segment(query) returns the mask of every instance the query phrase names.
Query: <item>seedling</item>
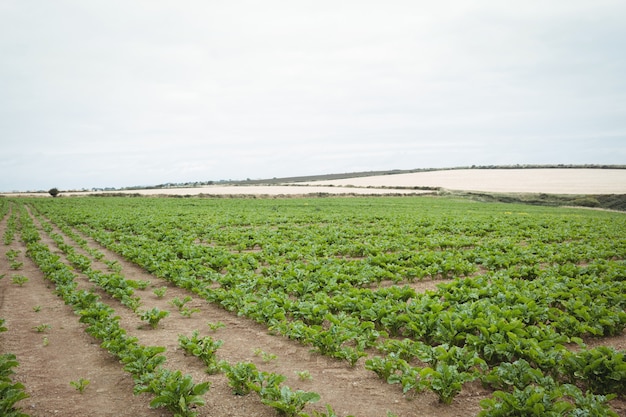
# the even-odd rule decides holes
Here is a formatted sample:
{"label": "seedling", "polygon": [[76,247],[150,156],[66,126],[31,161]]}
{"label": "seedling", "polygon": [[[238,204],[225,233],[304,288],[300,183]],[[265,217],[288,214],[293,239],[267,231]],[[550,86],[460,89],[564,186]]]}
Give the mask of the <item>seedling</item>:
{"label": "seedling", "polygon": [[179,311],[181,311],[185,305],[187,303],[191,301],[193,297],[189,296],[185,296],[182,300],[180,298],[176,297],[172,299],[169,303],[174,306],[178,308]]}
{"label": "seedling", "polygon": [[38,333],[42,333],[52,328],[50,324],[41,324],[39,325],[34,327],[34,328]]}
{"label": "seedling", "polygon": [[141,390],[141,392],[153,392],[156,396],[150,403],[150,408],[164,407],[173,412],[174,416],[185,417],[194,417],[198,415],[194,408],[205,405],[205,401],[202,396],[210,389],[210,381],[194,384],[191,375],[184,375],[179,371],[171,371],[161,368],[157,374],[146,388]]}
{"label": "seedling", "polygon": [[224,328],[225,327],[224,323],[217,321],[219,322],[213,323],[210,322],[206,324],[208,326],[210,331],[214,332],[220,328]]}
{"label": "seedling", "polygon": [[169,315],[168,311],[157,309],[159,308],[155,307],[151,310],[147,310],[143,312],[140,316],[141,320],[148,322],[150,326],[154,329],[158,326],[159,321]]}
{"label": "seedling", "polygon": [[22,268],[23,266],[23,262],[20,262],[16,260],[14,260],[10,262],[10,268],[13,270],[18,270]]}
{"label": "seedling", "polygon": [[156,296],[158,299],[163,298],[167,290],[167,287],[161,287],[153,290],[153,292]]}
{"label": "seedling", "polygon": [[228,380],[228,384],[232,389],[234,395],[243,396],[251,392],[254,381],[258,378],[259,373],[254,363],[244,362],[239,362],[232,366],[223,360],[220,364]]}
{"label": "seedling", "polygon": [[80,380],[74,381],[70,381],[70,385],[72,385],[78,391],[82,394],[86,388],[90,383],[90,381],[86,379],[82,378],[78,379]]}
{"label": "seedling", "polygon": [[191,337],[187,337],[183,335],[179,335],[179,344],[186,352],[195,356],[202,360],[207,367],[206,371],[210,374],[214,374],[220,372],[220,364],[217,360],[216,353],[217,349],[222,346],[223,342],[222,340],[214,340],[209,336],[199,337],[198,332],[194,331]]}
{"label": "seedling", "polygon": [[281,415],[288,417],[297,417],[308,403],[311,403],[319,401],[320,397],[316,392],[306,392],[301,390],[293,391],[289,386],[282,386],[276,396],[273,395],[268,398],[261,398],[261,401],[265,404],[274,408]]}
{"label": "seedling", "polygon": [[312,377],[309,371],[308,370],[304,370],[302,371],[295,371],[296,374],[301,381],[311,381],[312,379]]}
{"label": "seedling", "polygon": [[277,356],[274,354],[268,353],[264,351],[259,348],[258,348],[254,350],[254,355],[256,356],[260,356],[262,359],[264,363],[268,363],[272,361],[273,360],[277,359]]}
{"label": "seedling", "polygon": [[28,282],[28,278],[22,275],[13,275],[12,278],[12,282],[17,285],[21,287],[27,282]]}
{"label": "seedling", "polygon": [[48,337],[43,337],[43,341],[42,343],[44,347],[48,346],[49,345],[49,341]]}
{"label": "seedling", "polygon": [[105,263],[112,272],[116,272],[119,273],[122,271],[122,267],[120,263],[116,260],[107,260],[109,261],[105,261]]}
{"label": "seedling", "polygon": [[6,252],[6,256],[9,261],[13,261],[16,259],[20,252],[19,250],[11,249]]}
{"label": "seedling", "polygon": [[34,306],[32,307],[34,312],[40,312],[41,310],[41,306],[39,305]]}
{"label": "seedling", "polygon": [[181,315],[182,315],[189,318],[194,313],[202,311],[198,308],[193,308],[183,307],[180,311]]}
{"label": "seedling", "polygon": [[138,308],[141,306],[142,302],[140,297],[125,297],[122,302],[134,312],[137,312]]}
{"label": "seedling", "polygon": [[151,282],[147,280],[128,280],[126,281],[129,287],[136,289],[143,290],[144,290],[149,286]]}

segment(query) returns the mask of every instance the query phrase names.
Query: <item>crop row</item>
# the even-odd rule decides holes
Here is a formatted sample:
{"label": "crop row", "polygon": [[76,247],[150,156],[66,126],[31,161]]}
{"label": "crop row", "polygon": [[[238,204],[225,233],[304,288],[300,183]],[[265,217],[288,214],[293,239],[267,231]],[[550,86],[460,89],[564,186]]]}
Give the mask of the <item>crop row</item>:
{"label": "crop row", "polygon": [[[20,365],[15,355],[11,353],[4,352],[0,352],[0,415],[8,417],[27,417],[27,414],[23,413],[17,405],[18,402],[28,397],[23,383],[12,381],[13,369]],[[13,242],[16,229],[16,215],[11,215],[7,220],[7,226],[3,238],[5,245],[8,245]],[[10,204],[6,201],[0,200],[0,221],[10,212]],[[0,318],[0,334],[7,331],[4,318]],[[4,278],[4,275],[0,275],[0,279]]]}
{"label": "crop row", "polygon": [[[626,391],[624,353],[608,348],[586,349],[581,338],[621,334],[626,325],[624,280],[626,247],[624,218],[618,215],[539,209],[517,206],[467,204],[449,200],[395,199],[244,201],[109,199],[30,202],[36,209],[61,227],[78,229],[147,270],[230,310],[266,324],[270,329],[355,366],[361,357],[367,357],[364,365],[391,383],[400,383],[405,391],[432,389],[445,404],[451,402],[466,382],[477,379],[496,390],[492,399],[483,401],[484,415],[494,415],[505,406],[560,411],[603,409],[611,395]],[[452,279],[434,291],[420,294],[405,284],[427,278]],[[573,341],[581,346],[575,354],[568,347]],[[523,379],[530,369],[535,378]],[[376,286],[387,281],[397,285]]]}

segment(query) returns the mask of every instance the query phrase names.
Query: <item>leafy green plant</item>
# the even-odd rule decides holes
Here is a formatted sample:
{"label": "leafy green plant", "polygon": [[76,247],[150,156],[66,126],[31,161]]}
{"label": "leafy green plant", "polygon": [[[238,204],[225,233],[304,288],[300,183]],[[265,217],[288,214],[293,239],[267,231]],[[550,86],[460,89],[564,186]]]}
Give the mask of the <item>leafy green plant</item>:
{"label": "leafy green plant", "polygon": [[41,306],[39,305],[35,305],[37,306],[33,306],[32,308],[34,312],[40,312],[41,310]]}
{"label": "leafy green plant", "polygon": [[206,371],[211,374],[219,372],[220,368],[220,365],[217,359],[216,354],[217,349],[223,345],[223,341],[220,340],[216,341],[209,336],[199,337],[198,332],[194,331],[191,337],[183,336],[185,335],[179,335],[179,345],[187,352],[201,359],[207,367]]}
{"label": "leafy green plant", "polygon": [[197,413],[194,408],[206,404],[202,396],[210,390],[210,382],[206,381],[194,385],[191,375],[184,375],[179,371],[172,371],[162,368],[160,368],[158,373],[141,392],[153,392],[156,396],[150,403],[150,407],[155,408],[164,407],[173,412],[175,417],[195,417]]}
{"label": "leafy green plant", "polygon": [[12,249],[11,249],[6,252],[6,256],[9,261],[13,261],[17,259],[17,257],[21,252],[20,250]]}
{"label": "leafy green plant", "polygon": [[259,348],[255,348],[253,352],[255,356],[261,357],[264,363],[268,363],[272,361],[277,359],[277,355],[266,352]]}
{"label": "leafy green plant", "polygon": [[210,331],[214,332],[221,328],[223,328],[225,327],[224,323],[217,321],[219,322],[213,323],[211,322],[207,323],[207,327],[208,326]]}
{"label": "leafy green plant", "polygon": [[180,311],[184,308],[185,304],[186,304],[192,300],[192,296],[186,296],[182,299],[175,297],[169,301],[169,304],[178,308],[179,312]]}
{"label": "leafy green plant", "polygon": [[512,363],[505,362],[495,368],[490,372],[482,376],[482,383],[489,385],[494,389],[510,391],[514,388],[522,389],[531,384],[541,384],[545,377],[540,369],[533,368],[526,360],[521,359]]}
{"label": "leafy green plant", "polygon": [[309,371],[307,370],[304,370],[300,371],[295,371],[295,373],[301,381],[311,381],[313,378]]}
{"label": "leafy green plant", "polygon": [[26,277],[22,275],[13,275],[12,278],[12,283],[17,285],[21,287],[30,280]]}
{"label": "leafy green plant", "polygon": [[18,260],[14,260],[10,262],[10,269],[14,270],[18,270],[22,268],[23,266],[23,262],[17,261]]}
{"label": "leafy green plant", "polygon": [[167,289],[167,287],[163,286],[164,287],[155,288],[153,291],[157,298],[162,298],[165,296]]}
{"label": "leafy green plant", "polygon": [[36,326],[35,325],[34,329],[36,332],[41,333],[45,332],[50,329],[51,329],[51,325],[49,324],[40,324]]}
{"label": "leafy green plant", "polygon": [[49,345],[49,341],[48,337],[43,337],[42,343],[42,347],[43,346],[45,347]]}
{"label": "leafy green plant", "polygon": [[141,297],[138,297],[124,296],[121,301],[121,302],[133,311],[133,312],[137,312],[137,311],[142,304],[142,302]]}
{"label": "leafy green plant", "polygon": [[256,367],[253,363],[245,362],[239,362],[234,365],[231,365],[225,362],[220,363],[222,369],[228,380],[228,384],[233,390],[233,394],[241,396],[246,395],[251,392],[253,386],[258,377],[258,371]]}
{"label": "leafy green plant", "polygon": [[70,380],[70,385],[72,385],[81,395],[90,383],[90,380],[85,379],[81,377],[79,380],[71,381]]}
{"label": "leafy green plant", "polygon": [[14,383],[10,377],[14,373],[13,368],[19,365],[14,354],[2,354],[0,357],[0,415],[8,417],[28,417],[28,415],[21,412],[20,408],[16,408],[15,404],[24,399],[29,398],[29,396],[25,391],[24,385],[18,382]]}
{"label": "leafy green plant", "polygon": [[138,390],[153,378],[160,366],[166,361],[166,357],[160,354],[166,351],[165,347],[157,346],[141,346],[135,345],[126,339],[115,342],[118,346],[112,350],[119,352],[120,361],[124,364],[124,370],[134,375],[138,386]]}
{"label": "leafy green plant", "polygon": [[122,271],[122,265],[116,260],[104,260],[105,263],[112,272],[119,273]]}
{"label": "leafy green plant", "polygon": [[165,310],[161,310],[155,307],[150,310],[143,311],[140,315],[141,320],[147,321],[150,326],[154,329],[158,327],[159,322],[165,317],[169,316],[169,312]]}
{"label": "leafy green plant", "polygon": [[479,403],[483,409],[477,416],[482,417],[534,416],[552,416],[556,417],[565,416],[600,416],[617,417],[618,415],[608,407],[607,401],[614,398],[614,394],[610,396],[594,395],[590,393],[584,394],[576,386],[568,385],[558,386],[549,376],[543,385],[530,384],[523,389],[514,387],[512,392],[495,391],[491,398],[484,399]]}
{"label": "leafy green plant", "polygon": [[144,290],[152,283],[148,280],[126,280],[127,284],[134,289]]}
{"label": "leafy green plant", "polygon": [[282,386],[278,396],[265,397],[261,396],[261,401],[265,404],[274,408],[281,416],[290,417],[297,417],[307,404],[319,401],[320,395],[314,392],[306,392],[301,390],[293,391],[289,386]]}
{"label": "leafy green plant", "polygon": [[202,311],[198,308],[190,308],[186,306],[179,310],[179,311],[182,316],[189,318],[194,313],[196,313]]}
{"label": "leafy green plant", "polygon": [[466,372],[459,372],[456,365],[449,365],[443,362],[438,362],[435,369],[428,367],[424,368],[420,373],[421,383],[437,394],[441,403],[446,404],[450,404],[455,396],[460,392],[464,383],[475,379],[475,376]]}
{"label": "leafy green plant", "polygon": [[599,346],[592,349],[585,349],[578,352],[577,353],[567,351],[559,365],[560,371],[570,383],[582,382],[591,390],[596,393],[603,394],[626,392],[626,364],[624,351],[618,351],[613,348],[604,346]]}

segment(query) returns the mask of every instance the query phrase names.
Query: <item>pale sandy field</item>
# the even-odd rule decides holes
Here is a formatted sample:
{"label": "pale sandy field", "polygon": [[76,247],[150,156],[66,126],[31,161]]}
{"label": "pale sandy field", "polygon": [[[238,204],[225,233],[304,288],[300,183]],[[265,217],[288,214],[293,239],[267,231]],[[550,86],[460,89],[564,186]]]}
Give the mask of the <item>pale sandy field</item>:
{"label": "pale sandy field", "polygon": [[451,170],[377,176],[326,181],[309,182],[313,185],[324,185],[368,187],[440,187],[451,190],[495,192],[565,194],[626,194],[626,169],[472,169],[465,170]]}
{"label": "pale sandy field", "polygon": [[[584,194],[626,194],[626,169],[468,169],[464,170],[448,170],[364,177],[336,180],[306,182],[278,185],[233,186],[217,185],[193,188],[181,188],[134,190],[100,192],[96,194],[119,193],[150,195],[218,195],[222,196],[253,195],[279,196],[284,195],[306,195],[323,193],[336,195],[345,194],[365,195],[406,194],[428,193],[429,191],[408,189],[408,187],[439,187],[450,190],[510,193]],[[85,192],[62,192],[62,195],[89,195],[95,193]],[[29,195],[48,196],[47,193],[32,194],[20,193],[3,195]]]}
{"label": "pale sandy field", "polygon": [[307,185],[308,186],[288,185],[262,186],[225,186],[216,185],[211,186],[192,188],[180,188],[124,191],[123,192],[132,194],[153,195],[165,194],[166,195],[197,195],[201,194],[212,195],[267,195],[271,196],[288,195],[302,195],[323,193],[332,194],[356,194],[360,195],[383,194],[409,194],[424,193],[428,191],[400,189],[376,189],[344,187]]}

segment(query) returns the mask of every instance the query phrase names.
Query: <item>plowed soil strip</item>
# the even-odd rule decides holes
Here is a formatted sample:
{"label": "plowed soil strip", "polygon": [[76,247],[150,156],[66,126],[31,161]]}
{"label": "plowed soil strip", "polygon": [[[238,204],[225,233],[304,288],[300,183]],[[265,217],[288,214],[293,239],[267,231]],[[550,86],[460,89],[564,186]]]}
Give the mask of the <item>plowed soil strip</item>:
{"label": "plowed soil strip", "polygon": [[[6,319],[7,332],[0,334],[0,353],[14,353],[20,364],[15,370],[14,380],[23,383],[30,397],[18,403],[23,412],[35,417],[64,416],[114,416],[127,415],[153,417],[161,416],[162,412],[149,409],[149,398],[145,396],[134,396],[132,376],[122,370],[120,364],[110,355],[100,347],[97,341],[87,334],[70,307],[65,305],[61,299],[53,294],[53,286],[25,254],[27,248],[16,239],[10,246],[0,245],[0,274],[6,274],[5,279],[0,280],[0,317]],[[10,270],[5,260],[7,250],[20,250],[18,260],[24,264],[19,270]],[[91,381],[81,395],[70,383],[81,378]],[[23,275],[29,279],[22,287],[13,284],[11,278],[14,274]],[[44,325],[50,325],[49,329],[38,333],[35,328]],[[0,235],[4,234],[6,223],[6,218],[0,224]]]}

